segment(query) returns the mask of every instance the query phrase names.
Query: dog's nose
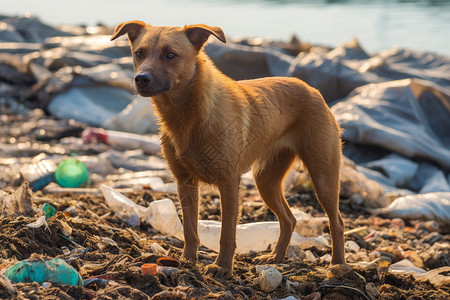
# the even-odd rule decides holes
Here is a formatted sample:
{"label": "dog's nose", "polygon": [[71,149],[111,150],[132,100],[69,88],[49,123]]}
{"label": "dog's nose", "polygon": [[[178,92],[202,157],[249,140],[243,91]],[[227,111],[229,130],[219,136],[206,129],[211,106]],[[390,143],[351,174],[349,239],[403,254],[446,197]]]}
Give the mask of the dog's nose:
{"label": "dog's nose", "polygon": [[135,83],[138,85],[144,85],[148,84],[151,80],[151,75],[145,72],[142,72],[135,76]]}

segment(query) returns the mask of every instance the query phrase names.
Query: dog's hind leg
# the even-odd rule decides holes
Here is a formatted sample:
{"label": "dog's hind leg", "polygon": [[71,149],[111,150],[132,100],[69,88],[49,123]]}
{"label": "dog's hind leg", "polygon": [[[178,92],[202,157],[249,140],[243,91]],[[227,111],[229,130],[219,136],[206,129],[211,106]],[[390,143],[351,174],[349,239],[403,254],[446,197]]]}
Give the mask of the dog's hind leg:
{"label": "dog's hind leg", "polygon": [[[328,126],[318,126],[316,121],[316,130],[310,132],[310,136],[304,135],[299,146],[299,155],[303,162],[307,168],[313,182],[318,200],[329,218],[329,224],[332,242],[332,257],[331,264],[345,264],[344,249],[344,223],[339,210],[339,188],[340,182],[339,177],[340,173],[341,145],[338,128],[333,130]],[[326,128],[322,130],[318,129]]]}
{"label": "dog's hind leg", "polygon": [[260,256],[255,259],[257,262],[268,263],[279,263],[283,260],[294,229],[296,224],[296,220],[289,207],[283,193],[283,180],[285,175],[289,169],[295,157],[295,153],[289,150],[282,150],[275,153],[267,159],[264,158],[255,164],[253,168],[255,181],[260,194],[263,200],[278,218],[280,225],[280,234],[276,246],[270,254]]}

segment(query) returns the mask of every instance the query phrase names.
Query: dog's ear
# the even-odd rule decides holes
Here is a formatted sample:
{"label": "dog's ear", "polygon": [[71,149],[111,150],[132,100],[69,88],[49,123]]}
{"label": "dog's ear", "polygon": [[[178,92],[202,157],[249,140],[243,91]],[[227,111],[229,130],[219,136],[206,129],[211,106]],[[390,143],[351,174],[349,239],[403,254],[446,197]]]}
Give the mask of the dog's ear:
{"label": "dog's ear", "polygon": [[224,33],[220,27],[214,27],[202,24],[198,25],[194,25],[186,26],[185,25],[184,30],[188,38],[195,47],[200,50],[203,45],[208,39],[211,34],[224,43],[226,43],[226,38]]}
{"label": "dog's ear", "polygon": [[146,25],[143,21],[131,21],[122,23],[116,26],[115,30],[111,38],[111,41],[127,33],[129,38],[130,42],[133,42],[138,36],[141,31],[145,26]]}

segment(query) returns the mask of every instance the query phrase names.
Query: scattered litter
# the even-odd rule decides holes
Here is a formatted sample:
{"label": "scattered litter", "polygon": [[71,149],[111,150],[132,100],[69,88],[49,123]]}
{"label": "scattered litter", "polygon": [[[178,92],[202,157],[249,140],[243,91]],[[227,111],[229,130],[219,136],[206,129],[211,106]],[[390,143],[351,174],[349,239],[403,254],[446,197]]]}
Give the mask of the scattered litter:
{"label": "scattered litter", "polygon": [[68,158],[58,163],[57,168],[54,175],[55,181],[62,187],[69,188],[88,187],[90,182],[89,173],[87,168],[84,163],[76,159],[72,158]]}
{"label": "scattered litter", "polygon": [[437,268],[428,272],[422,269],[417,267],[408,259],[405,259],[393,264],[389,267],[389,271],[393,273],[405,274],[409,274],[413,275],[416,279],[421,281],[425,281],[429,280],[433,284],[438,286],[449,285],[450,283],[450,275],[446,275],[450,272],[450,267],[448,266]]}
{"label": "scattered litter", "polygon": [[40,284],[47,281],[53,283],[81,286],[83,282],[80,274],[63,260],[58,258],[53,259],[35,259],[25,260],[18,263],[9,268],[5,273],[5,276],[15,283],[20,282],[36,282]]}
{"label": "scattered litter", "polygon": [[35,222],[30,223],[25,226],[33,228],[39,228],[43,226],[45,226],[45,230],[51,232],[47,222],[46,220],[46,216],[44,215],[40,216]]}
{"label": "scattered litter", "polygon": [[41,208],[41,210],[45,213],[45,217],[48,218],[52,217],[56,213],[56,209],[51,205],[47,203],[45,203]]}
{"label": "scattered litter", "polygon": [[146,264],[142,265],[141,270],[142,268],[142,274],[145,275],[149,275],[153,276],[158,274],[165,274],[166,276],[170,276],[170,275],[178,272],[178,268],[174,267],[160,266],[156,264],[151,264]]}
{"label": "scattered litter", "polygon": [[156,254],[168,255],[168,251],[162,247],[157,243],[152,243],[151,248],[152,252]]}
{"label": "scattered litter", "polygon": [[391,266],[392,261],[389,257],[385,256],[381,256],[378,262],[377,273],[378,271],[378,276],[381,282],[384,282],[385,277],[389,269],[390,264]]}
{"label": "scattered litter", "polygon": [[89,128],[83,130],[82,137],[84,143],[91,143],[102,142],[112,146],[120,150],[142,149],[146,154],[152,155],[156,155],[161,151],[160,140],[156,137],[151,137],[132,133],[109,130],[106,130],[98,128]]}
{"label": "scattered litter", "polygon": [[29,182],[31,188],[35,191],[39,190],[43,188],[51,182],[54,181],[54,173],[56,169],[57,165],[52,159],[46,158],[46,154],[42,153],[34,157],[31,164],[26,164],[21,167],[20,173],[23,178]]}
{"label": "scattered litter", "polygon": [[32,199],[32,192],[27,181],[24,181],[20,187],[16,191],[11,194],[9,194],[1,190],[0,191],[0,202],[1,212],[3,216],[14,215],[19,215],[34,216],[36,212],[36,208],[33,206]]}
{"label": "scattered litter", "polygon": [[181,263],[176,259],[172,257],[161,257],[156,260],[156,262],[157,264],[163,266],[174,267],[179,268],[181,265]]}
{"label": "scattered litter", "polygon": [[444,226],[450,226],[450,193],[437,192],[435,193],[431,193],[414,195],[410,195],[398,198],[387,207],[372,211],[378,214],[386,214],[392,217],[396,217],[411,220],[433,220]]}
{"label": "scattered litter", "polygon": [[[200,243],[197,265],[182,259],[183,233],[180,219],[181,209],[173,177],[160,153],[156,116],[150,100],[135,95],[130,91],[133,69],[127,39],[110,42],[111,28],[104,26],[87,27],[67,26],[49,27],[37,19],[3,16],[0,37],[12,39],[0,44],[0,200],[2,227],[0,234],[0,269],[2,274],[17,261],[61,257],[86,279],[83,285],[66,289],[49,281],[42,282],[42,288],[34,284],[13,283],[0,275],[0,298],[15,298],[19,295],[33,295],[39,298],[146,298],[150,297],[219,298],[327,299],[379,297],[388,300],[412,297],[419,293],[428,299],[450,298],[446,287],[449,264],[448,220],[441,217],[450,209],[444,204],[425,205],[423,193],[450,192],[450,178],[448,173],[449,83],[450,59],[436,54],[402,49],[395,49],[369,54],[355,41],[331,49],[321,46],[312,46],[296,39],[289,43],[264,39],[231,39],[228,44],[208,43],[205,49],[222,71],[236,79],[270,76],[297,76],[321,90],[343,128],[343,158],[340,205],[346,228],[346,260],[359,275],[344,267],[326,269],[331,262],[331,251],[328,219],[314,196],[313,184],[306,170],[294,167],[285,179],[285,194],[297,221],[285,261],[275,266],[283,280],[272,292],[264,292],[256,279],[267,266],[256,266],[258,273],[253,272],[253,258],[272,251],[280,233],[277,218],[264,204],[257,192],[251,170],[242,176],[241,187],[242,200],[233,278],[226,282],[203,274],[207,265],[213,263],[217,255],[221,226],[219,191],[209,185],[200,187],[199,227]],[[82,162],[89,171],[90,187],[61,187],[53,180],[57,165],[69,157]],[[421,198],[415,212],[426,213],[426,217],[400,215],[396,197],[408,196]],[[153,277],[143,276],[141,266],[155,263],[157,268],[175,268],[176,272],[159,272]],[[55,215],[45,214],[38,209],[49,203],[55,208]],[[370,216],[368,210],[379,207],[383,218]],[[400,261],[410,273],[397,273]],[[392,260],[391,268],[386,271],[384,256]],[[404,203],[410,215],[412,201]],[[113,188],[105,193],[102,183]],[[101,133],[109,135],[102,143]]]}

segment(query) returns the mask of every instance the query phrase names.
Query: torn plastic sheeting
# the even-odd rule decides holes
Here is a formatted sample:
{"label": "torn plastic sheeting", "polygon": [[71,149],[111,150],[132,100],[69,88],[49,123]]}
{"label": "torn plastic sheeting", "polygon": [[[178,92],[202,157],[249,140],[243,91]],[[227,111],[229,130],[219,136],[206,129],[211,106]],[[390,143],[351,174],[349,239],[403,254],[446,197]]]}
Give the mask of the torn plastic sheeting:
{"label": "torn plastic sheeting", "polygon": [[433,193],[410,195],[400,197],[395,200],[387,207],[372,211],[378,214],[386,214],[393,218],[397,217],[410,220],[433,220],[444,226],[450,226],[450,193],[438,192]]}
{"label": "torn plastic sheeting", "polygon": [[416,186],[419,194],[423,194],[433,192],[450,192],[450,173],[448,178],[446,178],[444,172],[437,167],[433,164],[427,163],[419,163],[419,168],[415,177],[411,181],[409,185],[413,190]]}
{"label": "torn plastic sheeting", "polygon": [[412,161],[394,153],[393,153],[386,156],[379,160],[369,162],[363,165],[365,167],[379,171],[386,176],[387,182],[390,186],[402,187],[406,186],[408,182],[412,180],[417,171],[419,167],[418,164]]}
{"label": "torn plastic sheeting", "polygon": [[125,90],[118,88],[103,86],[92,86],[88,87],[73,87],[68,91],[58,95],[52,100],[48,106],[48,111],[55,116],[62,119],[74,119],[85,123],[89,125],[98,127],[102,126],[105,121],[114,116],[121,111],[131,102],[133,95]]}
{"label": "torn plastic sheeting", "polygon": [[38,18],[32,17],[9,17],[2,19],[2,22],[9,24],[14,27],[17,32],[21,35],[26,42],[37,43],[43,42],[46,38],[56,36],[72,36],[73,34],[56,29],[41,22]]}
{"label": "torn plastic sheeting", "polygon": [[105,121],[102,127],[113,130],[129,132],[140,134],[147,133],[153,133],[158,132],[158,119],[154,113],[152,104],[150,99],[139,96],[136,96],[130,104],[123,110],[116,115]]}
{"label": "torn plastic sheeting", "polygon": [[0,42],[0,52],[11,53],[19,55],[22,55],[32,53],[40,50],[41,48],[41,44],[37,43],[30,43],[4,42]]}
{"label": "torn plastic sheeting", "polygon": [[4,216],[19,215],[34,216],[37,211],[33,204],[32,199],[32,192],[27,181],[24,181],[20,187],[14,192],[10,194],[0,190],[0,204],[1,214]]}
{"label": "torn plastic sheeting", "polygon": [[236,80],[249,79],[272,76],[287,76],[290,65],[293,59],[294,58],[277,50],[254,46],[249,46],[232,43],[224,45],[215,41],[205,46],[205,50],[209,57],[213,60],[215,65],[219,67],[224,73]]}
{"label": "torn plastic sheeting", "polygon": [[[132,80],[134,77],[134,73],[132,69],[125,70],[116,64],[107,63],[109,64],[103,64],[89,68],[83,68],[80,73],[80,75],[88,77],[95,81],[95,82],[102,83],[121,88],[126,90],[130,90],[132,86]],[[147,100],[149,102],[148,97]]]}
{"label": "torn plastic sheeting", "polygon": [[404,259],[394,264],[390,265],[389,270],[390,272],[400,274],[409,274],[413,276],[417,280],[421,281],[425,281],[429,280],[431,284],[439,286],[446,285],[450,285],[450,275],[445,275],[450,272],[450,267],[448,266],[438,268],[427,272],[423,269],[416,267],[409,259]]}
{"label": "torn plastic sheeting", "polygon": [[9,42],[20,43],[25,42],[24,38],[23,37],[15,28],[15,27],[9,24],[4,22],[0,22],[0,40],[2,43],[5,42]]}
{"label": "torn plastic sheeting", "polygon": [[371,71],[382,77],[394,80],[408,78],[418,78],[431,81],[442,86],[450,86],[450,57],[448,56],[422,51],[416,51],[407,49],[395,48],[381,51],[376,57],[384,63],[378,68],[373,68]]}
{"label": "torn plastic sheeting", "polygon": [[300,53],[291,65],[289,75],[300,78],[320,91],[327,102],[331,102],[341,98],[349,94],[354,89],[358,87],[374,81],[378,82],[380,79],[375,79],[373,75],[366,73],[361,73],[347,66],[341,62],[335,59],[331,59],[322,54],[316,53]]}
{"label": "torn plastic sheeting", "polygon": [[110,58],[110,59],[119,58],[130,55],[129,44],[127,40],[110,41],[111,35],[89,35],[87,36],[75,36],[57,37],[47,38],[44,42],[42,47],[46,49],[61,47],[72,50],[100,55]]}
{"label": "torn plastic sheeting", "polygon": [[[344,140],[362,144],[376,145],[395,152],[407,157],[420,157],[436,163],[446,169],[450,170],[450,154],[448,137],[444,135],[444,128],[450,128],[450,94],[446,94],[437,86],[430,82],[414,79],[403,80],[376,84],[371,84],[358,88],[349,96],[332,107],[333,112],[344,131],[342,136]],[[430,97],[429,89],[434,90],[434,102],[428,105],[422,97]],[[431,127],[430,123],[439,128]],[[439,118],[439,123],[435,120]]]}
{"label": "torn plastic sheeting", "polygon": [[57,67],[66,66],[79,66],[83,68],[90,68],[95,67],[99,65],[107,64],[111,62],[111,59],[101,55],[77,51],[68,51],[67,49],[59,48],[57,49],[62,49],[65,51],[59,56],[54,56],[48,59],[47,65],[49,66],[49,69]]}

